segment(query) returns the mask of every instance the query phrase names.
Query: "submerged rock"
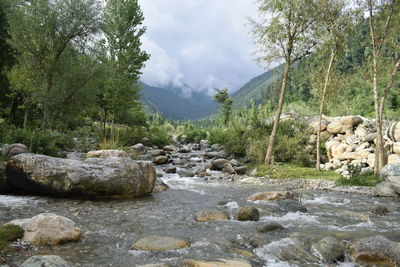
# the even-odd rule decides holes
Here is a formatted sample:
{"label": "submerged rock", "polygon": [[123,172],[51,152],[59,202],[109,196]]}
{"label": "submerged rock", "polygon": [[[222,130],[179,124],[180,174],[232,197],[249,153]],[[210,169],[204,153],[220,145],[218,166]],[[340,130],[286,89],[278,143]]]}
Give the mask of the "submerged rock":
{"label": "submerged rock", "polygon": [[181,267],[251,267],[251,264],[246,261],[242,260],[234,260],[220,259],[213,261],[206,261],[198,260],[186,259],[181,265]]}
{"label": "submerged rock", "polygon": [[28,219],[19,219],[8,222],[6,225],[16,225],[21,227],[24,231],[23,241],[28,241],[32,244],[37,245],[56,245],[65,243],[70,242],[78,241],[81,237],[82,234],[80,229],[75,226],[75,222],[65,217],[57,215],[53,213],[43,213]]}
{"label": "submerged rock", "polygon": [[178,172],[177,171],[177,168],[172,166],[168,167],[167,166],[164,170],[164,172],[169,174],[174,173]]}
{"label": "submerged rock", "polygon": [[375,207],[372,211],[374,214],[379,215],[381,216],[386,214],[390,212],[389,211],[385,206],[377,206],[379,207]]}
{"label": "submerged rock", "polygon": [[155,168],[151,163],[136,161],[126,158],[118,158],[114,157],[106,158],[88,158],[84,162],[76,160],[56,158],[43,155],[31,154],[21,154],[11,158],[7,165],[7,178],[6,183],[10,186],[30,192],[61,197],[94,198],[130,198],[137,197],[149,194],[153,191],[156,175]]}
{"label": "submerged rock", "polygon": [[299,197],[299,195],[298,194],[291,191],[270,191],[268,192],[263,192],[254,194],[249,197],[248,200],[255,201],[259,200],[270,201],[280,201],[286,199],[294,199]]}
{"label": "submerged rock", "polygon": [[185,240],[179,239],[173,237],[163,236],[149,235],[151,236],[146,236],[141,238],[134,243],[131,248],[137,250],[159,251],[160,252],[171,250],[176,250],[186,248],[192,246],[189,242]]}
{"label": "submerged rock", "polygon": [[238,221],[258,221],[259,219],[259,212],[257,208],[250,206],[246,206],[241,208],[240,207],[238,214]]}
{"label": "submerged rock", "polygon": [[154,192],[160,192],[165,191],[169,189],[169,186],[163,182],[160,178],[157,178],[155,184],[153,191]]}
{"label": "submerged rock", "polygon": [[177,171],[178,175],[182,177],[194,177],[195,175],[195,173],[194,172],[190,170],[181,169]]}
{"label": "submerged rock", "polygon": [[24,262],[21,266],[22,267],[73,267],[74,265],[66,261],[60,257],[55,255],[45,255],[41,256],[33,256]]}
{"label": "submerged rock", "polygon": [[321,260],[325,263],[332,263],[340,259],[343,259],[344,257],[345,248],[343,244],[336,239],[332,237],[326,237],[324,238],[318,242],[312,245],[312,249],[315,255]]}
{"label": "submerged rock", "polygon": [[281,224],[273,222],[260,226],[256,228],[258,229],[257,230],[264,233],[279,230],[284,230],[285,228]]}
{"label": "submerged rock", "polygon": [[198,212],[195,216],[195,220],[198,222],[205,222],[216,221],[229,220],[229,214],[225,211],[211,210],[207,210],[209,211],[202,211]]}
{"label": "submerged rock", "polygon": [[350,245],[348,253],[351,260],[364,266],[400,266],[400,243],[390,241],[390,240],[383,236],[373,236],[371,237],[363,238],[355,241]]}

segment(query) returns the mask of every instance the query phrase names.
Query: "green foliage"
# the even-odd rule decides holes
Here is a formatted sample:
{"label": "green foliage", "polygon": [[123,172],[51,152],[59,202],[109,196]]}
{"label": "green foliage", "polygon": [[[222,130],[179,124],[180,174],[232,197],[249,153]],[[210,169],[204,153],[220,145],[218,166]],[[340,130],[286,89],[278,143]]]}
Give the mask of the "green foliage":
{"label": "green foliage", "polygon": [[198,143],[202,140],[207,139],[208,135],[208,132],[204,129],[202,127],[198,127],[194,126],[190,125],[192,126],[185,128],[182,133],[178,136],[178,141],[180,141],[186,143]]}
{"label": "green foliage", "polygon": [[166,145],[174,143],[175,142],[171,139],[166,130],[161,127],[156,126],[152,126],[149,130],[148,141],[144,143],[148,145],[153,145],[159,147],[157,148],[161,148]]}
{"label": "green foliage", "polygon": [[6,225],[0,227],[0,251],[3,251],[10,242],[14,241],[23,237],[24,232],[22,228],[18,226],[14,225]]}
{"label": "green foliage", "polygon": [[341,176],[339,180],[338,178],[337,185],[352,186],[374,186],[382,181],[379,177],[372,172],[365,175],[360,174],[362,166],[360,165],[349,165],[348,168],[350,178],[343,177]]}
{"label": "green foliage", "polygon": [[222,105],[221,110],[222,119],[224,124],[225,124],[226,126],[229,121],[232,111],[233,100],[232,99],[229,95],[227,87],[223,89],[216,89],[217,92],[216,93],[214,96],[214,101]]}

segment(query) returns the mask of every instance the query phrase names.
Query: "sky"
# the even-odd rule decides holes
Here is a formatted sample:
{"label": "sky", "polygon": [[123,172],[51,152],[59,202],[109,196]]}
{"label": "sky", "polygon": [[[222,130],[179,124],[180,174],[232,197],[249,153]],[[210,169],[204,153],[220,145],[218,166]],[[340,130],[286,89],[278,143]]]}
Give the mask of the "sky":
{"label": "sky", "polygon": [[145,19],[144,24],[147,28],[146,34],[142,37],[143,49],[152,55],[150,60],[146,62],[146,66],[140,79],[150,85],[160,87],[171,85],[182,89],[183,94],[189,96],[193,90],[210,94],[215,93],[214,88],[228,87],[230,92],[234,92],[252,78],[265,71],[254,61],[255,46],[249,32],[248,17],[255,17],[257,13],[257,6],[254,0],[139,0]]}

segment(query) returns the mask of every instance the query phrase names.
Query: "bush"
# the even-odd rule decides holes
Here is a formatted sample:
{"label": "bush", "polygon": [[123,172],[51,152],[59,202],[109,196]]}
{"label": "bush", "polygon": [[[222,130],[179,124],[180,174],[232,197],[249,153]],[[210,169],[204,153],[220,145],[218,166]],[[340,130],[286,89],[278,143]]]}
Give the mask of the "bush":
{"label": "bush", "polygon": [[173,143],[174,143],[172,139],[169,136],[167,132],[163,128],[154,126],[152,127],[151,127],[149,131],[148,142],[145,143],[148,145],[154,145],[160,148],[161,148],[166,145]]}
{"label": "bush", "polygon": [[350,186],[374,186],[380,182],[382,181],[378,176],[373,173],[372,172],[366,175],[360,175],[362,166],[358,165],[349,165],[348,168],[350,178],[342,177],[337,181],[338,186],[339,185]]}
{"label": "bush", "polygon": [[215,128],[210,131],[210,135],[209,140],[211,144],[219,144],[223,145],[228,152],[236,156],[242,157],[246,155],[247,140],[246,139],[244,130],[240,128],[236,127],[237,128],[231,127],[233,128],[220,129],[222,128]]}
{"label": "bush", "polygon": [[10,242],[14,241],[23,237],[23,234],[24,232],[22,228],[18,226],[14,225],[6,225],[0,227],[0,249],[3,250],[8,244]]}

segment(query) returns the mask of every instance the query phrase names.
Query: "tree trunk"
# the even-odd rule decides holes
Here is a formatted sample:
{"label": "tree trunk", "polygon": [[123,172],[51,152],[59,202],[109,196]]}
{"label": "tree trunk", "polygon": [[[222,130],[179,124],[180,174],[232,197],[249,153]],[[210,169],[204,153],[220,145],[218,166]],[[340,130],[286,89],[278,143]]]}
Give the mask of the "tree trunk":
{"label": "tree trunk", "polygon": [[320,138],[321,140],[321,124],[323,111],[325,100],[326,93],[330,77],[330,74],[334,59],[336,54],[334,48],[332,48],[329,62],[327,70],[325,77],[324,85],[321,99],[319,113],[318,121],[317,138],[317,149],[316,170],[318,171],[322,170],[320,168],[321,161],[320,148],[321,144]]}
{"label": "tree trunk", "polygon": [[25,106],[25,111],[24,115],[23,128],[26,128],[28,120],[29,111],[29,107],[27,106]]}
{"label": "tree trunk", "polygon": [[285,91],[289,75],[289,71],[291,66],[291,62],[290,59],[287,59],[286,62],[281,86],[280,95],[278,106],[274,119],[274,123],[272,132],[270,137],[267,151],[265,159],[265,166],[269,166],[272,163],[273,149],[279,125],[281,112],[282,112],[282,108],[284,103]]}

